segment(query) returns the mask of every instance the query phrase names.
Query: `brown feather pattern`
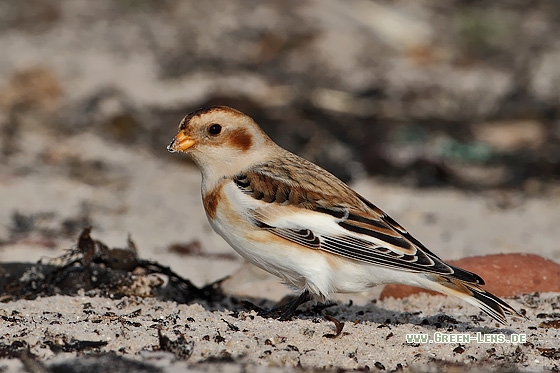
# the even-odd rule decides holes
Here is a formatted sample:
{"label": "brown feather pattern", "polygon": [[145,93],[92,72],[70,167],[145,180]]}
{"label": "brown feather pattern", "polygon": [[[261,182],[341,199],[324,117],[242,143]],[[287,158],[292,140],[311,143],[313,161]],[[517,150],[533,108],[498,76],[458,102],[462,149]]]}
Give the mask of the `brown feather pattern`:
{"label": "brown feather pattern", "polygon": [[[411,235],[400,225],[377,207],[355,192],[334,176],[312,163],[289,152],[285,152],[280,157],[258,165],[234,177],[234,181],[240,190],[258,200],[268,203],[275,203],[283,205],[290,205],[330,215],[337,219],[338,224],[349,232],[348,236],[340,237],[323,236],[320,249],[355,260],[404,270],[433,273],[452,277],[475,284],[485,283],[478,275],[446,264]],[[279,236],[310,248],[317,249],[316,241],[310,238],[309,232],[305,232],[306,238],[298,237],[298,229],[290,230],[267,226],[267,230]],[[365,239],[360,239],[351,233],[373,237],[383,242],[383,245],[377,245]],[[261,216],[255,216],[255,224],[264,224]],[[313,241],[313,245],[305,244]]]}

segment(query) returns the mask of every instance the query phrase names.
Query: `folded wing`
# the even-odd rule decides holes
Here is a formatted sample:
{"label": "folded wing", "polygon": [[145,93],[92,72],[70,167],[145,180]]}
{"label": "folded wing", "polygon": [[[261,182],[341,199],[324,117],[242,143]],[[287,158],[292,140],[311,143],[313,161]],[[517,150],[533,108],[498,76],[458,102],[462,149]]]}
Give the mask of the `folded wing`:
{"label": "folded wing", "polygon": [[[249,211],[255,225],[285,239],[313,250],[322,250],[354,260],[404,271],[433,273],[480,285],[485,283],[481,277],[473,273],[448,265],[424,246],[396,222],[378,208],[353,191],[333,176],[322,178],[309,178],[290,174],[289,169],[283,173],[279,173],[279,166],[267,164],[235,177],[234,181],[241,192],[254,198],[258,203]],[[272,166],[276,172],[267,172]],[[304,166],[318,167],[310,163]],[[306,214],[297,211],[303,208]]]}

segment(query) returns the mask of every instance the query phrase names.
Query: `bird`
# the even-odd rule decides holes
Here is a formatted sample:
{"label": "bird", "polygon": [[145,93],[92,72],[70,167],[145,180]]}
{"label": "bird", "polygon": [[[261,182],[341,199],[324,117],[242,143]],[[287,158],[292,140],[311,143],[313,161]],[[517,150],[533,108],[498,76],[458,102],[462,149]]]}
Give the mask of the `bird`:
{"label": "bird", "polygon": [[446,263],[382,210],[323,168],[277,145],[252,118],[237,110],[226,106],[210,106],[193,111],[182,119],[177,133],[166,149],[171,153],[186,153],[200,169],[202,177],[201,188],[203,205],[210,225],[233,249],[249,262],[278,277],[300,294],[291,302],[267,311],[254,306],[264,316],[287,320],[293,316],[300,305],[309,301],[327,301],[332,294],[361,292],[375,286],[392,283],[410,285],[458,297],[477,307],[497,321],[507,326],[506,315],[525,317],[504,301],[483,289],[484,281],[479,275]]}

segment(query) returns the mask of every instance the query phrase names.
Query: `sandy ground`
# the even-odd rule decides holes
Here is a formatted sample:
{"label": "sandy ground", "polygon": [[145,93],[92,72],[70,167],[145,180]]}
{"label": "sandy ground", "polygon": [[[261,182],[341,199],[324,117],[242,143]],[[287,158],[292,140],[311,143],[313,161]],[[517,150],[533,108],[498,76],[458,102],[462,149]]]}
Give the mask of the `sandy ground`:
{"label": "sandy ground", "polygon": [[[24,341],[43,364],[54,369],[78,358],[84,364],[118,364],[86,359],[99,353],[110,352],[145,365],[128,367],[133,371],[177,371],[187,369],[194,371],[275,371],[333,369],[440,370],[485,369],[554,370],[558,365],[558,330],[553,321],[558,318],[560,294],[524,296],[508,300],[515,308],[526,310],[528,320],[513,320],[508,327],[500,327],[466,303],[441,296],[418,295],[407,299],[377,301],[378,289],[366,294],[343,295],[333,307],[309,309],[288,322],[265,319],[243,310],[236,300],[248,297],[266,300],[265,306],[270,306],[290,292],[275,279],[247,266],[237,256],[213,254],[232,254],[233,250],[211,231],[204,215],[199,196],[200,177],[195,167],[137,149],[119,148],[90,134],[61,138],[46,131],[22,131],[26,146],[2,172],[0,187],[0,224],[5,242],[0,250],[0,261],[7,262],[46,260],[61,254],[75,243],[75,236],[60,239],[44,232],[55,232],[65,219],[86,214],[94,229],[92,235],[111,246],[124,247],[129,232],[138,247],[140,257],[158,261],[199,285],[232,275],[223,285],[229,296],[223,303],[180,305],[148,298],[127,298],[116,300],[88,296],[68,297],[60,296],[4,303],[0,312],[0,344],[7,345]],[[415,190],[364,180],[354,185],[357,190],[389,212],[435,252],[447,259],[488,253],[531,252],[559,260],[557,223],[560,219],[557,196],[552,193],[545,198],[530,198],[514,193],[471,194],[453,190]],[[406,333],[422,333],[433,337],[435,332],[477,334],[524,334],[528,341],[523,344],[499,343],[406,343]],[[84,164],[94,160],[108,166],[93,174],[109,187],[99,188],[94,181],[68,173],[63,159],[77,158]],[[191,355],[188,360],[180,360],[172,353],[158,351],[158,329],[172,341],[183,336]],[[33,229],[22,236],[14,233],[14,210],[24,215],[49,216],[45,223],[38,218]],[[203,255],[181,256],[167,249],[174,243],[188,244],[199,240]],[[73,341],[107,342],[86,353],[65,352],[60,347]],[[20,359],[1,359],[0,367],[6,371],[26,371]],[[342,334],[333,339],[324,336],[335,332],[335,324],[325,319],[328,314],[345,323]],[[21,165],[35,161],[33,172],[21,175]]]}
{"label": "sandy ground", "polygon": [[[0,306],[0,372],[88,371],[197,372],[281,372],[363,370],[448,371],[480,370],[558,371],[560,364],[559,332],[560,294],[531,294],[507,300],[512,306],[526,312],[528,320],[513,319],[509,326],[499,326],[473,307],[455,299],[423,294],[400,300],[377,300],[381,288],[365,293],[338,296],[336,305],[324,308],[306,308],[291,321],[282,322],[262,318],[241,308],[239,299],[250,298],[268,308],[291,292],[274,278],[245,264],[207,224],[200,198],[200,174],[193,165],[167,153],[164,147],[174,134],[180,117],[165,125],[170,136],[157,147],[139,142],[133,147],[101,138],[82,124],[101,120],[123,102],[108,99],[97,112],[102,118],[82,118],[90,112],[77,105],[83,97],[95,97],[104,88],[117,91],[136,108],[149,105],[169,110],[199,103],[213,93],[228,93],[224,87],[234,86],[233,94],[276,105],[274,90],[254,72],[234,73],[225,77],[203,70],[184,77],[164,79],[148,35],[171,44],[157,44],[161,55],[182,50],[182,43],[192,35],[175,35],[165,14],[102,18],[111,2],[65,1],[59,27],[26,30],[6,29],[1,34],[0,86],[5,87],[15,71],[38,67],[53,71],[62,93],[39,92],[38,104],[47,95],[43,116],[20,110],[16,119],[0,107],[0,123],[19,123],[10,139],[4,127],[0,144],[3,153],[14,152],[0,162],[0,263],[49,261],[73,247],[83,225],[93,225],[92,236],[112,247],[126,247],[129,233],[136,244],[141,258],[157,261],[200,286],[231,275],[222,285],[228,296],[222,302],[182,305],[150,298],[130,297],[119,299],[81,296],[57,296],[28,300],[6,301]],[[560,262],[560,193],[557,185],[527,187],[522,194],[516,191],[467,192],[454,189],[414,189],[364,178],[352,184],[355,189],[391,215],[443,259],[498,253],[534,253]],[[372,53],[355,40],[368,35],[365,22],[348,22],[347,9],[333,8],[303,8],[311,15],[326,19],[317,49],[304,50],[334,63],[333,76],[346,78],[345,85],[359,91],[374,75],[355,68],[361,52]],[[445,75],[439,76],[440,85],[473,94],[472,102],[488,105],[487,92],[504,91],[513,77],[504,79],[498,67],[474,76],[482,83],[470,91],[472,80],[460,70],[461,84]],[[493,335],[526,335],[526,343],[408,343],[405,337],[410,333],[421,333],[433,339],[436,332]],[[435,77],[419,66],[390,62],[390,78],[406,88],[417,80],[431,87]],[[548,53],[540,66],[551,74],[536,74],[551,96],[555,95],[558,53]],[[54,130],[49,105],[78,113]],[[201,37],[218,30],[216,40],[226,39],[231,30],[218,28],[201,18]],[[168,249],[174,244],[201,249],[186,256]],[[384,34],[380,28],[394,29],[389,22],[371,22],[372,35]],[[35,358],[8,354],[10,348],[28,349]],[[335,323],[324,318],[329,315],[346,324],[336,337]],[[232,41],[229,52],[254,53]],[[416,39],[425,34],[410,26],[406,34]],[[385,19],[392,14],[375,9],[371,14]],[[458,105],[451,118],[470,111]],[[414,105],[395,106],[398,113],[407,108],[414,114]],[[216,56],[225,55],[222,44],[216,43]],[[423,95],[417,95],[420,103],[416,110],[424,111]],[[291,62],[299,72],[301,55]],[[254,19],[270,24],[265,13]],[[434,66],[433,72],[455,70]],[[60,126],[72,133],[61,135]],[[175,352],[161,352],[162,345]],[[432,23],[426,18],[418,27]],[[311,64],[310,72],[321,72]],[[191,12],[188,3],[182,11]],[[205,49],[209,41],[199,42]]]}
{"label": "sandy ground", "polygon": [[[31,352],[51,366],[76,358],[74,353],[54,352],[45,341],[61,348],[74,340],[108,343],[98,350],[112,351],[129,359],[143,362],[170,372],[187,368],[196,371],[263,371],[265,367],[277,367],[278,371],[325,369],[396,369],[441,371],[457,365],[466,369],[485,370],[499,367],[531,371],[555,369],[557,361],[541,356],[539,349],[557,346],[558,329],[538,327],[542,320],[536,319],[537,312],[550,312],[559,300],[558,294],[543,294],[536,298],[536,308],[529,308],[526,300],[510,301],[516,307],[526,309],[530,321],[514,322],[509,327],[497,327],[485,317],[477,318],[475,310],[457,301],[437,296],[415,296],[405,301],[370,302],[363,306],[342,304],[329,308],[327,312],[346,322],[341,335],[335,338],[325,337],[335,332],[334,324],[320,317],[303,315],[287,322],[266,319],[244,312],[233,313],[229,304],[214,310],[199,304],[183,305],[146,299],[130,299],[114,300],[103,298],[57,296],[36,301],[19,301],[6,304],[1,311],[4,321],[1,329],[4,341],[25,340],[31,347]],[[515,333],[526,335],[528,343],[523,344],[469,343],[406,343],[406,333],[423,333],[434,339],[437,331],[445,335],[452,333],[467,333],[474,338],[478,332],[485,336],[501,334],[508,339]],[[181,361],[172,354],[154,351],[158,345],[158,329],[173,341],[183,336],[190,344],[192,354],[187,361]],[[15,360],[2,360],[2,367],[15,371],[21,370],[21,362]],[[443,312],[453,317],[443,317]]]}

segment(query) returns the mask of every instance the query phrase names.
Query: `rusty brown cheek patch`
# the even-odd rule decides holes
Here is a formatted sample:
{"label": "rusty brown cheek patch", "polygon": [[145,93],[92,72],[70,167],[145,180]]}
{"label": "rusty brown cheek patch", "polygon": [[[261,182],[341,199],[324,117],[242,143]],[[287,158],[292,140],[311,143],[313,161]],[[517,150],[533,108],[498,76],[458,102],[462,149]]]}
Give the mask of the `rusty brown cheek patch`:
{"label": "rusty brown cheek patch", "polygon": [[252,145],[252,138],[250,134],[246,130],[242,129],[237,129],[231,133],[228,139],[229,145],[235,148],[237,148],[243,151],[246,151],[250,149]]}

